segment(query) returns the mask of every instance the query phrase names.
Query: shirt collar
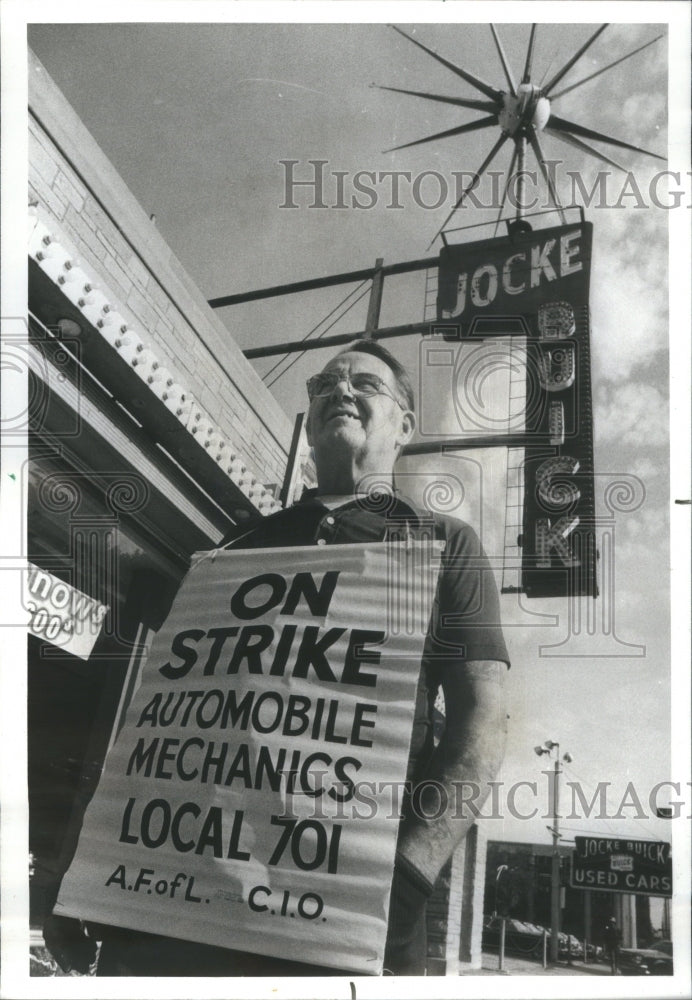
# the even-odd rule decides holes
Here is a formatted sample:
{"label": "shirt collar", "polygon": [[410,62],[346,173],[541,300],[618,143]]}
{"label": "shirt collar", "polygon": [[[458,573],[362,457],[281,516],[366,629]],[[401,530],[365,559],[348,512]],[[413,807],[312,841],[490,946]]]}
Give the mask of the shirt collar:
{"label": "shirt collar", "polygon": [[[414,520],[418,525],[430,515],[396,490],[391,493],[383,491],[379,492],[374,491],[348,502],[343,506],[351,508],[358,507],[368,512]],[[320,499],[317,488],[306,488],[297,504],[303,506],[316,506],[327,509]]]}

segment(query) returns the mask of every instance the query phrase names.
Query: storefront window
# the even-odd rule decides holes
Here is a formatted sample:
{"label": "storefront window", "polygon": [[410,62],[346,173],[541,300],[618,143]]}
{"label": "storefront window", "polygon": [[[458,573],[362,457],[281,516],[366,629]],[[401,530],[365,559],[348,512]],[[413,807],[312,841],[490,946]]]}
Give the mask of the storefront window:
{"label": "storefront window", "polygon": [[[114,728],[145,651],[147,637],[160,625],[185,569],[183,562],[173,560],[138,530],[137,517],[149,497],[134,474],[82,472],[67,463],[64,456],[41,444],[32,448],[27,497],[29,580],[37,597],[48,603],[54,593],[55,615],[35,615],[37,626],[28,639],[28,731],[29,847],[34,859],[31,883],[31,926],[39,926],[52,906],[61,874],[76,844],[83,808],[95,789]],[[68,638],[71,612],[78,631],[80,612],[91,606],[95,637],[91,651],[77,656]]]}

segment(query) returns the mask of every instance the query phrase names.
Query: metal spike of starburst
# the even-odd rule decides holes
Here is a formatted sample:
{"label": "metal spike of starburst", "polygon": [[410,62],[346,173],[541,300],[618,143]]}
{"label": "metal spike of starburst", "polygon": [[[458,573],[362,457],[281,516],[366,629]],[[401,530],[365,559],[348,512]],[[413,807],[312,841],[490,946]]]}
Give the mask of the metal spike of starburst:
{"label": "metal spike of starburst", "polygon": [[654,38],[602,68],[555,94],[551,94],[551,100],[556,100],[586,83],[592,80],[647,48],[663,37],[663,33]]}
{"label": "metal spike of starburst", "polygon": [[565,223],[565,215],[552,179],[548,171],[543,153],[537,133],[534,130],[529,133],[528,139],[547,186],[553,204],[559,213],[561,222]]}
{"label": "metal spike of starburst", "polygon": [[498,33],[494,25],[490,23],[490,27],[508,84],[512,95],[516,97],[516,86]]}
{"label": "metal spike of starburst", "polygon": [[497,100],[503,92],[490,86],[480,79],[445,59],[433,50],[428,48],[416,39],[404,32],[396,26],[392,26],[397,32],[427,53],[447,68],[493,100]]}
{"label": "metal spike of starburst", "polygon": [[[509,182],[515,171],[519,187],[525,170],[527,147],[533,153],[547,187],[550,199],[564,220],[563,210],[545,159],[539,138],[540,131],[622,171],[626,169],[603,152],[583,140],[589,139],[663,160],[663,156],[552,113],[551,103],[647,48],[663,36],[659,35],[598,70],[556,93],[551,92],[570,72],[609,25],[603,23],[552,76],[547,84],[535,85],[531,80],[536,28],[535,23],[531,28],[521,83],[517,86],[497,29],[493,24],[490,28],[508,90],[494,87],[467,70],[453,63],[398,27],[392,26],[398,33],[482,94],[486,99],[457,97],[393,87],[381,87],[381,89],[468,109],[490,112],[484,117],[393,147],[388,152],[470,133],[499,125],[501,134],[432,241],[432,245],[488,167],[506,140],[511,139],[514,145],[498,220],[498,225],[505,204]],[[516,214],[519,219],[523,214],[522,198],[518,196]]]}
{"label": "metal spike of starburst", "polygon": [[447,95],[431,94],[427,92],[415,91],[399,88],[371,84],[378,89],[404,94],[438,102],[446,103],[474,110],[478,110],[493,111],[496,106],[496,102],[488,100],[464,99]]}
{"label": "metal spike of starburst", "polygon": [[383,152],[389,152],[425,143],[439,139],[446,138],[473,131],[476,131],[498,123],[497,115],[491,115],[484,118],[456,127],[407,143],[386,150]]}
{"label": "metal spike of starburst", "polygon": [[662,156],[634,145],[612,137],[551,114],[545,127],[555,131],[564,132],[586,138],[595,139],[614,146],[642,153],[660,160],[666,160]]}
{"label": "metal spike of starburst", "polygon": [[622,172],[627,173],[627,169],[602,152],[598,150],[569,133],[554,131],[546,129],[547,134],[551,135],[558,140],[574,147],[593,156],[603,162],[614,167]]}
{"label": "metal spike of starburst", "polygon": [[499,227],[507,197],[511,177],[513,173],[517,158],[518,152],[516,145],[512,152],[510,161],[509,170],[506,176],[504,188],[499,210],[495,226],[494,235],[496,235]]}
{"label": "metal spike of starburst", "polygon": [[444,222],[429,244],[428,249],[430,248],[461,204],[470,191],[474,189],[480,181],[480,177],[490,164],[501,147],[506,142],[508,137],[502,134],[489,153],[475,174],[471,184],[467,186]]}
{"label": "metal spike of starburst", "polygon": [[548,96],[553,88],[569,71],[585,53],[600,35],[608,27],[607,23],[600,26],[594,33],[553,77],[550,81],[543,89],[544,94]]}

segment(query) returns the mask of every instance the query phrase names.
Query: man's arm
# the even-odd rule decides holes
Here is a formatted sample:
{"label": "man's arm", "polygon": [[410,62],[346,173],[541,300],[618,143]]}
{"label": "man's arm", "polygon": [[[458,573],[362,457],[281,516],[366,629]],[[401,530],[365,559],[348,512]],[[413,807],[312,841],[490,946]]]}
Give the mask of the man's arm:
{"label": "man's arm", "polygon": [[[507,723],[504,689],[506,666],[505,662],[476,660],[445,669],[443,683],[446,721],[445,732],[433,756],[425,778],[431,783],[418,795],[414,794],[410,813],[403,822],[397,847],[397,867],[425,887],[431,889],[445,863],[466,834],[490,791],[489,783],[496,775],[504,754]],[[463,797],[472,805],[462,805]]]}

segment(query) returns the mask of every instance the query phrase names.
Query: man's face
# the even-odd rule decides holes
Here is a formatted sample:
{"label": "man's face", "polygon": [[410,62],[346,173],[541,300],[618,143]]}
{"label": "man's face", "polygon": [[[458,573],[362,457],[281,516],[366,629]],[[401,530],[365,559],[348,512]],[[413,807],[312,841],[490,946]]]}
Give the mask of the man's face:
{"label": "man's face", "polygon": [[[354,351],[338,355],[325,366],[323,372],[334,372],[344,376],[329,395],[315,398],[311,401],[306,428],[309,442],[314,449],[318,465],[321,457],[329,457],[330,449],[337,455],[350,455],[365,471],[386,474],[391,471],[400,447],[411,438],[415,424],[415,415],[398,404],[397,399],[405,406],[403,397],[396,384],[395,377],[389,366],[377,357],[361,352]],[[345,377],[365,372],[380,376],[384,383],[381,393],[370,396],[358,396]]]}

